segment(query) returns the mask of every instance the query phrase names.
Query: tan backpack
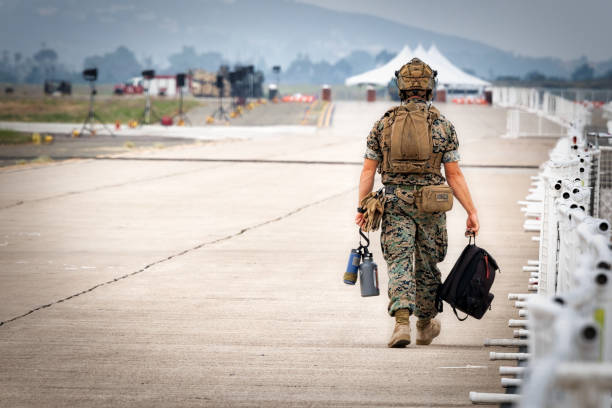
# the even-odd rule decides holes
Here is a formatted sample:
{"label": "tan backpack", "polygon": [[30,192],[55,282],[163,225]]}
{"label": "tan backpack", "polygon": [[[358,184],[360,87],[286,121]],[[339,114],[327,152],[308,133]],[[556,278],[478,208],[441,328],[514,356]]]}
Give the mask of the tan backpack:
{"label": "tan backpack", "polygon": [[382,151],[383,155],[382,172],[384,184],[386,180],[386,175],[390,173],[411,173],[416,174],[433,173],[441,176],[440,167],[443,153],[433,153],[433,141],[431,132],[432,124],[441,115],[435,107],[408,102],[407,104],[396,107],[389,111],[382,130],[383,147]]}

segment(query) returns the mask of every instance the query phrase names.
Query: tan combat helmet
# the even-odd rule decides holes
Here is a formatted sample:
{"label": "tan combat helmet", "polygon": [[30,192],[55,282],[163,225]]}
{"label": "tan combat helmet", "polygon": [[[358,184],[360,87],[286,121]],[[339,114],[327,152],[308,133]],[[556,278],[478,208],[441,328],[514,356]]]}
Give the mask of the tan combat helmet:
{"label": "tan combat helmet", "polygon": [[435,87],[437,72],[431,68],[428,64],[417,58],[413,58],[412,60],[401,67],[400,70],[395,72],[395,74],[399,91],[412,90],[412,89],[417,90],[433,91]]}

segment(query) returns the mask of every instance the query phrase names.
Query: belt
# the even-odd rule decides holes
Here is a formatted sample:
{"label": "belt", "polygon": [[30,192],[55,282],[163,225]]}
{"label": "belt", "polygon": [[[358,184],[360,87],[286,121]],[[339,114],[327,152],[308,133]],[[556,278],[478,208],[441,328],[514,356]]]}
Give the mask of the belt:
{"label": "belt", "polygon": [[395,190],[397,189],[411,191],[415,191],[423,187],[424,186],[418,185],[386,185],[385,188],[385,193],[388,194],[395,194]]}

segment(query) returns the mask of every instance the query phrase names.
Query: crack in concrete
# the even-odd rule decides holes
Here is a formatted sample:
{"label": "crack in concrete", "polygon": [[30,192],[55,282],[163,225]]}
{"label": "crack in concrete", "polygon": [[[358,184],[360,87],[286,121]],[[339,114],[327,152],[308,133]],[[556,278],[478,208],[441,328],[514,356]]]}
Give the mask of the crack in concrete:
{"label": "crack in concrete", "polygon": [[72,299],[91,292],[100,287],[106,286],[144,272],[149,269],[155,266],[197,250],[221,242],[229,240],[242,235],[249,231],[277,222],[281,221],[298,213],[306,209],[341,196],[353,191],[357,188],[352,186],[352,188],[316,201],[309,203],[294,209],[282,215],[242,229],[232,234],[196,245],[192,247],[145,265],[143,268],[95,285],[89,288],[63,298],[34,308],[22,314],[0,322],[0,327],[30,315],[40,310],[45,309]]}

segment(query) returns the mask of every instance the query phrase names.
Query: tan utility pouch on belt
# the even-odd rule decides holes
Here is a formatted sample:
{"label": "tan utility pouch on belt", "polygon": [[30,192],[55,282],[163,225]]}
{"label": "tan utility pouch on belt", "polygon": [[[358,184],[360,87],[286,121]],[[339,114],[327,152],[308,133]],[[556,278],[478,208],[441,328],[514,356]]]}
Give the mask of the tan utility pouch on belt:
{"label": "tan utility pouch on belt", "polygon": [[453,203],[453,193],[451,188],[447,185],[430,185],[422,188],[417,192],[416,201],[417,208],[421,211],[430,213],[433,212],[445,212],[451,210]]}
{"label": "tan utility pouch on belt", "polygon": [[379,228],[384,209],[384,195],[382,189],[375,192],[371,192],[361,200],[360,207],[366,210],[364,216],[365,224],[361,229],[366,232],[377,230]]}

